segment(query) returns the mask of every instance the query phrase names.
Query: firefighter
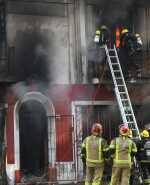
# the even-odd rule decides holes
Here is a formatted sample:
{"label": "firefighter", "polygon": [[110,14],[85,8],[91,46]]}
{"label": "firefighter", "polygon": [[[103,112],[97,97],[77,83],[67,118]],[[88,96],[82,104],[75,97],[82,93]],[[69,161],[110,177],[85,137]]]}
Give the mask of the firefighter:
{"label": "firefighter", "polygon": [[109,40],[109,34],[110,36],[109,31],[107,27],[108,26],[102,25],[99,30],[98,28],[95,33],[94,42],[100,46],[100,47],[104,48],[105,45],[108,44]]}
{"label": "firefighter", "polygon": [[109,151],[112,156],[113,160],[112,174],[111,179],[110,185],[129,185],[129,181],[130,177],[132,162],[133,157],[137,151],[136,144],[128,137],[129,129],[126,125],[122,124],[121,126],[120,124],[119,130],[120,136],[112,140],[110,145],[109,147]]}
{"label": "firefighter", "polygon": [[82,149],[85,148],[86,154],[86,170],[85,185],[101,185],[104,168],[104,160],[105,154],[108,150],[108,148],[106,140],[101,137],[102,131],[102,126],[100,123],[96,123],[94,124],[93,125],[91,131],[92,134],[84,139],[83,143],[82,144]]}
{"label": "firefighter", "polygon": [[101,32],[98,28],[95,33],[94,42],[98,44],[99,44],[100,40],[100,36]]}
{"label": "firefighter", "polygon": [[128,55],[131,56],[135,54],[138,54],[136,53],[142,51],[143,44],[142,41],[140,34],[136,33],[137,34],[132,33],[127,29],[126,28],[122,30],[120,38],[120,47],[125,49]]}
{"label": "firefighter", "polygon": [[135,82],[135,78],[137,77],[141,77],[141,71],[142,65],[141,61],[142,53],[142,46],[143,48],[142,40],[140,36],[140,34],[135,34],[131,32],[126,28],[122,30],[120,37],[120,50],[121,66],[125,77],[128,78],[128,77],[132,79],[131,82]]}
{"label": "firefighter", "polygon": [[108,69],[106,63],[107,58],[105,50],[105,45],[108,45],[109,41],[110,33],[108,28],[106,27],[108,26],[103,25],[98,29],[96,30],[95,34],[94,41],[96,44],[96,53],[97,63],[94,64],[94,68],[95,72],[94,76],[97,81],[100,81],[101,78],[105,78],[108,73]]}
{"label": "firefighter", "polygon": [[127,30],[126,28],[122,30],[120,38],[120,47],[124,49],[129,56],[132,56],[136,51],[137,43],[137,39],[135,35],[131,33],[128,29]]}
{"label": "firefighter", "polygon": [[140,34],[136,33],[135,35],[136,39],[136,51],[139,51],[137,52],[142,51],[143,44]]}
{"label": "firefighter", "polygon": [[142,171],[143,172],[144,184],[150,184],[150,143],[149,132],[147,130],[143,130],[141,133],[141,140],[138,144],[138,149],[137,158],[140,162]]}

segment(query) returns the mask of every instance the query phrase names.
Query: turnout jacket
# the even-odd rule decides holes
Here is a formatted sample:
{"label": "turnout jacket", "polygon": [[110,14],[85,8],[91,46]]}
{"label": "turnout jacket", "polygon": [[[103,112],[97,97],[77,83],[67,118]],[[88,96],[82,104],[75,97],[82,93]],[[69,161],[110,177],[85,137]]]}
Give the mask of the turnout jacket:
{"label": "turnout jacket", "polygon": [[143,138],[142,140],[138,141],[137,145],[138,151],[137,155],[136,155],[138,160],[144,163],[150,163],[150,138]]}
{"label": "turnout jacket", "polygon": [[83,142],[82,145],[82,150],[86,151],[85,155],[86,161],[86,165],[90,167],[103,166],[104,164],[104,160],[105,152],[108,151],[108,146],[106,140],[98,136],[91,135],[91,136],[86,137]]}
{"label": "turnout jacket", "polygon": [[113,166],[116,167],[131,167],[132,163],[132,159],[133,155],[137,152],[137,148],[135,143],[129,138],[125,136],[121,136],[119,137],[118,137],[112,140],[110,145],[109,148],[109,149],[111,152],[113,160]]}

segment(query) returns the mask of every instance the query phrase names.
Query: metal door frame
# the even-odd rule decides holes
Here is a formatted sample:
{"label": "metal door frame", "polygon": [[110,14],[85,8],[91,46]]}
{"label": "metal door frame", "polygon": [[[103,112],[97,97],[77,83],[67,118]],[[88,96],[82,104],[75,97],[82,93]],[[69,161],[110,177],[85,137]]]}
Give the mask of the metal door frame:
{"label": "metal door frame", "polygon": [[[72,104],[72,114],[74,117],[74,129],[75,137],[74,135],[75,141],[74,151],[75,156],[74,160],[75,159],[76,166],[75,164],[76,168],[76,181],[79,182],[83,181],[84,177],[83,170],[83,166],[80,156],[81,151],[82,135],[82,128],[80,127],[81,125],[81,115],[79,115],[79,117],[77,117],[76,112],[76,108],[80,106],[87,106],[91,105],[93,106],[100,105],[98,106],[105,105],[113,105],[116,103],[113,101],[104,101],[106,100],[98,101],[94,101],[91,100],[87,101],[73,101]],[[78,111],[80,111],[79,108]]]}

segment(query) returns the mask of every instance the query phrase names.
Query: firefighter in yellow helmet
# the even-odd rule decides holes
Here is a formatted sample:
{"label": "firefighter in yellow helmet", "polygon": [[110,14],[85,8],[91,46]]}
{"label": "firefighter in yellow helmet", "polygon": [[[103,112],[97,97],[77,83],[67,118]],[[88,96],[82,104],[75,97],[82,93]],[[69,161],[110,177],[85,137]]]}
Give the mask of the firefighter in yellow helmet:
{"label": "firefighter in yellow helmet", "polygon": [[124,34],[129,32],[130,31],[126,28],[124,28],[121,32],[121,34]]}
{"label": "firefighter in yellow helmet", "polygon": [[141,139],[138,144],[137,147],[138,145],[138,149],[137,158],[140,162],[143,175],[143,178],[144,184],[150,184],[150,143],[149,132],[147,130],[143,130],[141,133]]}
{"label": "firefighter in yellow helmet", "polygon": [[125,28],[121,31],[120,42],[120,47],[125,50],[128,55],[131,56],[135,53],[136,49],[136,43],[137,39],[134,34],[130,32],[127,28]]}
{"label": "firefighter in yellow helmet", "polygon": [[106,140],[101,137],[102,131],[102,125],[99,123],[95,123],[92,127],[91,132],[92,134],[84,139],[83,143],[82,144],[82,149],[85,148],[86,152],[86,170],[85,185],[101,185],[102,181],[103,172],[104,168],[104,160],[105,154],[108,150],[107,144]]}
{"label": "firefighter in yellow helmet", "polygon": [[144,138],[142,139],[149,138],[149,132],[147,130],[143,130],[141,133],[141,137]]}
{"label": "firefighter in yellow helmet", "polygon": [[94,42],[100,46],[100,47],[104,47],[107,43],[108,45],[110,35],[109,31],[107,27],[108,26],[102,25],[99,30],[98,28],[95,33]]}
{"label": "firefighter in yellow helmet", "polygon": [[99,44],[100,40],[101,33],[100,29],[97,29],[95,32],[94,42],[97,44]]}
{"label": "firefighter in yellow helmet", "polygon": [[128,136],[129,132],[129,128],[126,125],[122,124],[121,126],[120,124],[119,130],[120,136],[112,140],[110,145],[109,147],[109,151],[112,156],[113,154],[113,163],[111,180],[110,185],[129,185],[129,181],[130,177],[132,162],[132,158],[135,154],[137,151],[136,145]]}

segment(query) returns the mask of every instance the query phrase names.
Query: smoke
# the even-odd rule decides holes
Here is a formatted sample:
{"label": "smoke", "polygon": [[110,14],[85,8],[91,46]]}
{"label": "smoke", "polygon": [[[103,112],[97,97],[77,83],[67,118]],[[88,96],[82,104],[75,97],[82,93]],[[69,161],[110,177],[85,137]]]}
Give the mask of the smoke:
{"label": "smoke", "polygon": [[11,87],[11,89],[15,96],[20,99],[29,91],[29,88],[25,82],[20,82],[16,84]]}
{"label": "smoke", "polygon": [[89,63],[90,62],[101,63],[105,61],[106,56],[104,48],[96,47],[92,47],[90,48],[89,46],[88,52],[88,56],[87,54],[88,58]]}
{"label": "smoke", "polygon": [[45,82],[49,80],[49,75],[48,58],[48,54],[47,50],[48,46],[48,42],[46,37],[45,35],[38,32],[26,30],[26,32],[19,31],[18,36],[16,43],[16,69],[17,79],[20,81],[25,81],[28,79],[33,79],[38,80],[45,81]]}
{"label": "smoke", "polygon": [[141,104],[137,113],[137,119],[140,125],[144,125],[150,123],[150,118],[148,109],[149,111],[150,107],[150,86],[148,85],[144,85],[141,89],[141,94],[143,99]]}
{"label": "smoke", "polygon": [[[101,1],[100,0],[99,9],[100,7],[99,15],[96,21],[98,25],[102,23],[105,24],[112,25],[116,23],[121,23],[127,19],[131,9],[132,8],[135,1],[135,0],[106,0],[108,1],[105,0]],[[102,18],[99,17],[101,16]]]}

